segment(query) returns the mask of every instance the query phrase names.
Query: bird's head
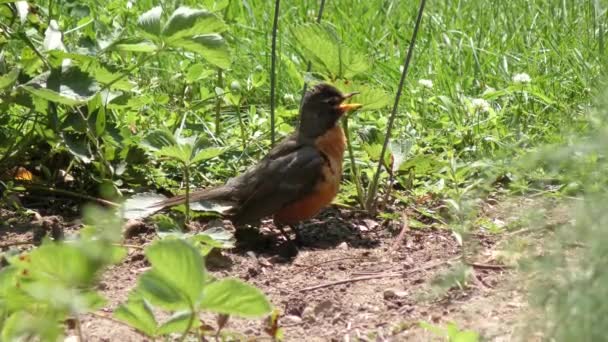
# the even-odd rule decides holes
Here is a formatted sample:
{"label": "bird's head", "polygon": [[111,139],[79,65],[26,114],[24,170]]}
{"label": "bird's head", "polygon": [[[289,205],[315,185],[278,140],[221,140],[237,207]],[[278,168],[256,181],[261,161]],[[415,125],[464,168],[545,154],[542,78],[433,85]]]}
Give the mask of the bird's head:
{"label": "bird's head", "polygon": [[300,136],[311,138],[315,138],[323,134],[328,130],[335,126],[340,118],[347,112],[360,108],[363,105],[352,103],[348,104],[344,102],[357,93],[342,94],[338,89],[331,85],[322,83],[317,85],[309,90],[305,95],[303,101],[300,114],[300,124],[298,132]]}

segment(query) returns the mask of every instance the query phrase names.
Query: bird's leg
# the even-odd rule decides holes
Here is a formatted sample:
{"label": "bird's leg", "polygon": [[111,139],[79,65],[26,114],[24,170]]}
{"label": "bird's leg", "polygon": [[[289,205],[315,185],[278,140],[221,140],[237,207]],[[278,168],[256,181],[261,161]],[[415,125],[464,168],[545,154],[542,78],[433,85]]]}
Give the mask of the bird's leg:
{"label": "bird's leg", "polygon": [[297,227],[294,226],[292,229],[294,231],[295,235],[295,240],[294,240],[297,244],[301,245],[303,241],[302,236],[300,231],[301,231],[304,225],[305,224],[301,223],[297,225]]}

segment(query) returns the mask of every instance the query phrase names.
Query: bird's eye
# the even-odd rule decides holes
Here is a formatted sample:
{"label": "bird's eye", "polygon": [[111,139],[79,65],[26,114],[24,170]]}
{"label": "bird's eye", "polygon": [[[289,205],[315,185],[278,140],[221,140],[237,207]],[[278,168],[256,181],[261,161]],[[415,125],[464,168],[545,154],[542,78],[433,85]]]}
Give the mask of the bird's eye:
{"label": "bird's eye", "polygon": [[326,98],[325,102],[333,106],[337,105],[341,103],[341,99],[338,97],[331,97],[327,99]]}

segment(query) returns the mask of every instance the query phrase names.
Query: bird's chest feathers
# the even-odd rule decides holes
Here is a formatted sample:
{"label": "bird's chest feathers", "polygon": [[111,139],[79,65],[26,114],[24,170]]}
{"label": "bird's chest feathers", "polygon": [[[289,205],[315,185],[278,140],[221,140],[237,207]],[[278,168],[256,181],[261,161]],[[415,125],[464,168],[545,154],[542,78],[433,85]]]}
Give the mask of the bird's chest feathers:
{"label": "bird's chest feathers", "polygon": [[342,129],[338,124],[316,140],[315,144],[316,146],[326,158],[326,162],[322,170],[323,182],[319,184],[317,191],[324,193],[329,198],[327,204],[329,204],[338,191],[342,173],[342,167],[343,157],[346,146],[346,141],[344,133]]}

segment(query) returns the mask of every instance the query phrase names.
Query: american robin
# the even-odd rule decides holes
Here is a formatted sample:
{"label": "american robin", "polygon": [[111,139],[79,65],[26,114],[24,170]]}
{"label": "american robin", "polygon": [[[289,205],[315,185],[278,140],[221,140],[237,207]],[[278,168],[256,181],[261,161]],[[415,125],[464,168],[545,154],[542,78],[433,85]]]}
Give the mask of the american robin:
{"label": "american robin", "polygon": [[[272,216],[277,227],[283,231],[283,225],[291,225],[313,217],[332,201],[338,191],[341,179],[343,155],[346,147],[345,135],[338,121],[345,113],[361,107],[363,105],[343,102],[357,93],[343,94],[333,86],[326,84],[318,84],[306,93],[300,111],[300,121],[297,130],[278,144],[258,163],[250,168],[244,173],[231,179],[224,185],[214,188],[196,191],[190,194],[190,201],[222,202],[231,208],[224,214],[237,226],[255,222],[264,217]],[[185,196],[180,195],[161,201],[155,205],[158,209],[185,203]]]}

